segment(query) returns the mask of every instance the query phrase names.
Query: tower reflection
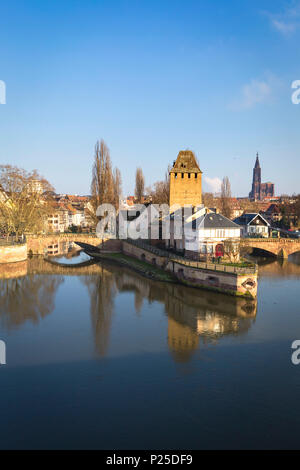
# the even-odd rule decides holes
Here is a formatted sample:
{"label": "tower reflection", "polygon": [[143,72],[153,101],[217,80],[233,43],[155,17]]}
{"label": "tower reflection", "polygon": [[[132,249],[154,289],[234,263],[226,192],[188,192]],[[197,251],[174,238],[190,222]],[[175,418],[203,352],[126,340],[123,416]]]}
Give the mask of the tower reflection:
{"label": "tower reflection", "polygon": [[119,291],[130,291],[135,293],[135,305],[140,307],[144,298],[150,302],[157,301],[164,304],[165,309],[168,319],[168,346],[175,360],[181,362],[187,362],[199,346],[200,339],[203,343],[214,342],[226,335],[238,335],[245,334],[250,328],[256,316],[257,304],[255,300],[243,299],[173,284],[155,282],[141,277],[126,269],[115,271],[116,284]]}

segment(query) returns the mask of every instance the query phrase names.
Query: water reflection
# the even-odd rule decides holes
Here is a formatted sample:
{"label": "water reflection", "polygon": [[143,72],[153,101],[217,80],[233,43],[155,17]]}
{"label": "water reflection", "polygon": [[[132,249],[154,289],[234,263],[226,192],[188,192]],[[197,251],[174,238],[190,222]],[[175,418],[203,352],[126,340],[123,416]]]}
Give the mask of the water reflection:
{"label": "water reflection", "polygon": [[[257,301],[237,298],[173,284],[155,282],[140,276],[132,271],[105,263],[86,262],[81,266],[68,266],[50,263],[41,258],[35,257],[26,262],[0,266],[0,323],[9,328],[21,325],[28,320],[36,323],[54,310],[56,294],[59,286],[64,282],[65,276],[76,276],[85,287],[88,294],[91,324],[96,352],[100,356],[104,356],[108,351],[116,298],[122,291],[134,294],[134,306],[137,314],[142,315],[144,311],[144,303],[158,302],[163,305],[167,320],[167,344],[174,360],[181,362],[189,361],[201,344],[215,343],[226,337],[247,334],[256,318]],[[265,260],[260,264],[259,273],[260,277],[300,277],[300,264],[284,261]]]}
{"label": "water reflection", "polygon": [[194,352],[199,346],[200,337],[203,343],[215,342],[224,335],[236,334],[242,334],[248,331],[256,315],[256,301],[232,297],[178,285],[163,283],[158,283],[138,276],[134,273],[126,270],[118,270],[115,274],[116,283],[119,291],[130,291],[135,293],[135,305],[140,306],[145,298],[150,302],[157,301],[164,304],[165,309],[168,319],[168,346],[175,360],[182,362],[189,360]]}
{"label": "water reflection", "polygon": [[54,257],[58,256],[65,255],[66,258],[71,258],[76,255],[76,254],[80,248],[72,241],[61,240],[58,238],[54,238],[49,245],[45,246],[44,252],[46,256]]}
{"label": "water reflection", "polygon": [[6,277],[2,276],[0,280],[0,325],[9,329],[17,327],[28,321],[36,323],[41,319],[53,312],[56,293],[59,286],[63,281],[63,276],[45,276],[37,274],[28,274],[27,269],[27,261],[25,265],[17,266],[22,263],[13,263],[14,266],[7,266],[7,270],[12,274],[13,270],[18,277]]}
{"label": "water reflection", "polygon": [[117,292],[116,284],[114,274],[101,265],[96,265],[98,272],[97,276],[91,274],[83,277],[82,281],[87,287],[90,297],[90,305],[91,319],[96,350],[100,356],[104,356],[107,350],[109,342],[109,337],[112,317],[114,309],[114,299]]}

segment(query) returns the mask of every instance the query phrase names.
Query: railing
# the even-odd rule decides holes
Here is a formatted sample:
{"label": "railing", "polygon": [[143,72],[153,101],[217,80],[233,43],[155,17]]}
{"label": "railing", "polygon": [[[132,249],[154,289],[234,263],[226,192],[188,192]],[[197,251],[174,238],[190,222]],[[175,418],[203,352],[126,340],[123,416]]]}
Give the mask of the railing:
{"label": "railing", "polygon": [[143,249],[156,255],[162,257],[167,258],[171,261],[174,261],[185,266],[191,267],[195,269],[204,269],[217,271],[222,272],[234,273],[241,274],[254,274],[258,272],[258,267],[255,263],[250,266],[242,267],[231,265],[233,266],[228,265],[210,262],[205,262],[188,260],[182,256],[176,255],[165,250],[160,249],[146,243],[140,240],[126,239],[124,241]]}
{"label": "railing", "polygon": [[255,237],[244,237],[240,239],[241,244],[246,244],[250,242],[261,243],[279,243],[277,244],[286,243],[300,243],[300,239],[298,238],[270,238],[261,237],[263,238]]}
{"label": "railing", "polygon": [[99,238],[99,242],[102,240],[97,236],[95,232],[92,233],[88,232],[87,233],[83,232],[78,233],[68,232],[46,232],[48,233],[38,234],[27,234],[27,237],[32,238],[36,238],[55,237],[66,237],[70,238],[79,237],[84,237]]}

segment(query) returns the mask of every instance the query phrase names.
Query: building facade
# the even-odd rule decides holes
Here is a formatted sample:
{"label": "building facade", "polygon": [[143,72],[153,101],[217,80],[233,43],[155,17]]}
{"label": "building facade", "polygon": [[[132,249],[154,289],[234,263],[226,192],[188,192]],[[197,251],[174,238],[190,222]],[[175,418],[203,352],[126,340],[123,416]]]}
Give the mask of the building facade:
{"label": "building facade", "polygon": [[182,216],[182,230],[176,235],[175,221],[179,219],[176,213],[172,214],[170,220],[170,239],[166,241],[166,248],[172,249],[178,252],[182,252],[187,258],[195,260],[211,260],[214,258],[226,258],[238,261],[240,253],[239,246],[241,231],[241,227],[221,214],[217,214],[204,207],[192,215],[186,218]]}
{"label": "building facade", "polygon": [[261,214],[257,213],[246,213],[239,217],[234,220],[235,223],[241,226],[242,230],[242,237],[253,237],[268,238],[270,230],[270,224]]}

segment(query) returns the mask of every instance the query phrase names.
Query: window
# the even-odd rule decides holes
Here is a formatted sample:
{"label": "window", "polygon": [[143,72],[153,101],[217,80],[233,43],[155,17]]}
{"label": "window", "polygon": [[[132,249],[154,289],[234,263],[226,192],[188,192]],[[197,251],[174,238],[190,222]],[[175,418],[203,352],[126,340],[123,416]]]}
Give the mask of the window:
{"label": "window", "polygon": [[197,173],[195,173],[195,179],[197,179]]}
{"label": "window", "polygon": [[184,173],[182,173],[181,176],[181,178],[184,178]]}
{"label": "window", "polygon": [[188,172],[188,178],[192,177],[191,176],[190,172],[189,174]]}

